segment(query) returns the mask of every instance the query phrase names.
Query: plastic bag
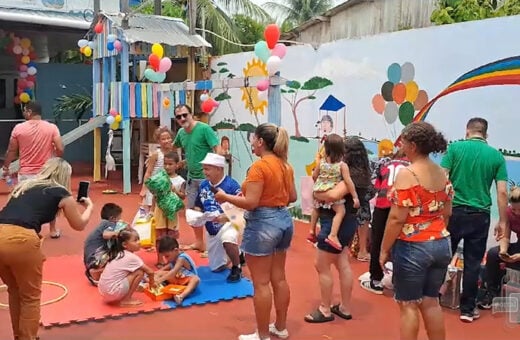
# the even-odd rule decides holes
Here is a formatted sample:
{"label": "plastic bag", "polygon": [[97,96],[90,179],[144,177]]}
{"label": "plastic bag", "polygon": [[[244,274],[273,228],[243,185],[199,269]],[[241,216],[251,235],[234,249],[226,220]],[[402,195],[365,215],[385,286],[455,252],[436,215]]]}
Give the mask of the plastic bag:
{"label": "plastic bag", "polygon": [[156,203],[168,220],[175,220],[177,212],[183,208],[184,204],[177,194],[172,191],[172,186],[170,178],[164,169],[161,169],[158,173],[146,180],[145,185],[155,197]]}

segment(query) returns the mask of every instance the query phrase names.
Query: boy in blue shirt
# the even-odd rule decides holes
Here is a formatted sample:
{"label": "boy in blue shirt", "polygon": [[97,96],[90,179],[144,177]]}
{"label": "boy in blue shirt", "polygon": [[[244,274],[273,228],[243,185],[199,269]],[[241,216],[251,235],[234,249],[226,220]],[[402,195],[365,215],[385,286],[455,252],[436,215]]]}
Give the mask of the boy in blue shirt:
{"label": "boy in blue shirt", "polygon": [[240,253],[238,245],[239,232],[227,219],[219,203],[215,200],[214,193],[219,189],[228,194],[235,195],[241,195],[241,188],[238,182],[225,174],[224,170],[226,162],[225,157],[209,152],[201,163],[203,166],[203,171],[206,178],[200,185],[196,199],[195,206],[203,212],[209,212],[218,214],[214,221],[210,221],[205,224],[207,249],[210,269],[215,272],[223,270],[227,268],[228,260],[232,263],[231,272],[227,278],[227,282],[238,282],[241,278],[241,264]]}

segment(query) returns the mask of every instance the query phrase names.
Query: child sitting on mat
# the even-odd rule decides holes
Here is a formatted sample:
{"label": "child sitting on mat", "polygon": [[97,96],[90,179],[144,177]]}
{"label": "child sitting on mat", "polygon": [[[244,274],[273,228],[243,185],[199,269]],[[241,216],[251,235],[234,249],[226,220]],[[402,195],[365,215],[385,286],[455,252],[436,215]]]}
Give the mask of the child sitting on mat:
{"label": "child sitting on mat", "polygon": [[113,304],[117,303],[121,306],[134,306],[141,305],[143,301],[131,297],[136,290],[146,274],[147,274],[149,284],[152,288],[155,285],[154,280],[154,273],[152,269],[146,265],[139,256],[134,253],[140,249],[140,243],[139,236],[135,230],[130,229],[120,231],[115,241],[111,245],[109,251],[109,261],[101,275],[98,285],[98,290],[106,302]]}
{"label": "child sitting on mat", "polygon": [[200,281],[195,264],[188,254],[180,251],[179,245],[177,240],[168,236],[166,236],[159,240],[158,251],[168,262],[163,268],[155,273],[155,282],[161,283],[167,280],[167,284],[171,284],[185,286],[185,288],[181,293],[174,296],[175,302],[180,305],[187,296],[194,291]]}
{"label": "child sitting on mat", "polygon": [[118,205],[114,203],[107,203],[102,207],[101,214],[101,222],[87,237],[84,244],[84,255],[85,275],[92,285],[96,286],[102,272],[106,264],[108,246],[107,241],[117,236],[118,232],[116,230],[117,223],[120,219],[122,214],[122,208]]}

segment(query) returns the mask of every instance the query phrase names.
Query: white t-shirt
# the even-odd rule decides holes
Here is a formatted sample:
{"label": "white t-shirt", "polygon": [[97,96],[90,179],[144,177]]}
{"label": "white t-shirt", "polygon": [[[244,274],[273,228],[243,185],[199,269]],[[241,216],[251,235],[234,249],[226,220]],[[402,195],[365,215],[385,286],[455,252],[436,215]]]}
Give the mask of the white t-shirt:
{"label": "white t-shirt", "polygon": [[98,283],[98,289],[102,295],[113,295],[119,292],[123,280],[126,280],[127,276],[142,267],[144,264],[143,260],[137,255],[124,249],[123,255],[116,258],[108,263],[102,273]]}
{"label": "white t-shirt", "polygon": [[185,179],[179,175],[170,178],[172,185],[175,189],[179,191],[182,187],[182,186],[185,182]]}

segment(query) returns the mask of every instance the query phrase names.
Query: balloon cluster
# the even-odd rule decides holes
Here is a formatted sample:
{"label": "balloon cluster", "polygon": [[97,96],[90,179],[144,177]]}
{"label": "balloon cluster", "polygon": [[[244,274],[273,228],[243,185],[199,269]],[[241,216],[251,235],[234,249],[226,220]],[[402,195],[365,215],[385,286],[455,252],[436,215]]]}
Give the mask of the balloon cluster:
{"label": "balloon cluster", "polygon": [[122,116],[116,111],[118,110],[111,108],[108,115],[106,118],[106,122],[110,127],[110,129],[115,130],[119,129],[120,124],[122,120]]}
{"label": "balloon cluster", "polygon": [[170,69],[172,65],[171,59],[167,57],[163,57],[164,53],[163,46],[155,42],[152,46],[152,54],[150,54],[148,58],[149,68],[146,69],[144,73],[145,78],[153,82],[162,83],[166,78],[166,74]]}
{"label": "balloon cluster", "polygon": [[373,97],[372,101],[372,105],[374,109],[378,114],[382,114],[388,124],[392,124],[399,118],[400,122],[405,126],[412,122],[415,112],[423,108],[428,102],[428,95],[426,91],[420,89],[414,80],[415,72],[414,64],[407,62],[402,65],[394,63],[389,66],[387,71],[388,81],[384,82],[381,88],[381,92]]}
{"label": "balloon cluster", "polygon": [[[254,52],[257,57],[266,64],[269,76],[272,76],[279,72],[281,64],[281,60],[286,56],[287,48],[283,43],[279,43],[280,33],[279,27],[275,24],[269,24],[264,31],[264,36],[265,40],[262,40],[256,43],[254,48]],[[270,84],[269,79],[263,79],[257,83],[257,89],[259,92],[259,98],[267,97],[267,90]]]}
{"label": "balloon cluster", "polygon": [[206,90],[200,97],[201,106],[201,110],[205,113],[208,114],[212,113],[215,108],[219,106],[219,102],[212,98]]}
{"label": "balloon cluster", "polygon": [[78,40],[77,44],[81,53],[86,57],[91,57],[94,49],[95,45],[93,41],[89,41],[86,39],[81,39],[79,40]]}
{"label": "balloon cluster", "polygon": [[16,95],[14,99],[15,104],[26,103],[33,99],[34,99],[34,89],[36,80],[37,68],[35,61],[37,58],[34,48],[30,39],[17,37],[14,33],[7,34],[6,32],[0,29],[0,48],[4,48],[9,53],[15,56],[16,68],[18,72]]}

